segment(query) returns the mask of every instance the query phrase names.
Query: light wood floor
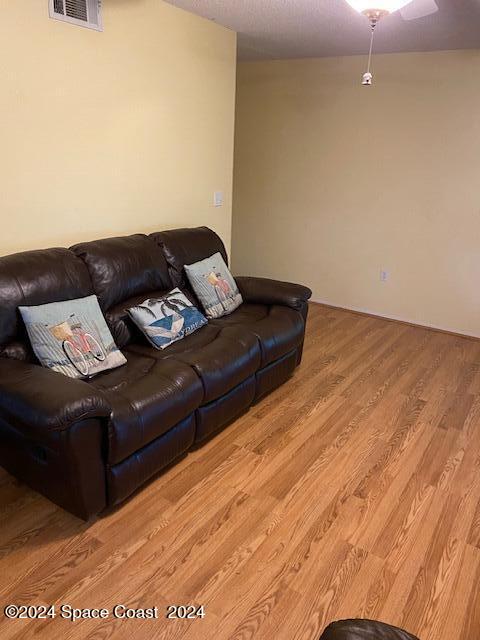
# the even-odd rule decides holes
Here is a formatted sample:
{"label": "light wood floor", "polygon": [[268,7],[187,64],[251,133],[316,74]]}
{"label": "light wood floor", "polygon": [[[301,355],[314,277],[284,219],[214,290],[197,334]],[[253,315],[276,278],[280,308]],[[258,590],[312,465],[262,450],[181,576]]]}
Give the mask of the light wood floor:
{"label": "light wood floor", "polygon": [[[328,622],[345,617],[370,617],[402,626],[425,640],[478,640],[480,636],[480,342],[312,304],[303,364],[293,379],[201,449],[193,453],[115,511],[86,525],[2,473],[0,477],[0,608],[9,603],[68,603],[77,607],[110,607],[119,603],[139,607],[159,606],[161,619],[137,621],[8,621],[0,614],[1,640],[33,638],[63,639],[156,638],[199,640],[316,640]],[[165,620],[165,609],[168,604],[205,604],[206,618],[190,621]]]}

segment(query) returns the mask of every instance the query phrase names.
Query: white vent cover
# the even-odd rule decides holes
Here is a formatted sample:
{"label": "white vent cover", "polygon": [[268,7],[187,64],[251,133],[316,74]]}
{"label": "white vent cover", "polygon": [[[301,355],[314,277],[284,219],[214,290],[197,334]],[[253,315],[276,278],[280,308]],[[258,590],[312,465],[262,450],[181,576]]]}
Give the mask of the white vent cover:
{"label": "white vent cover", "polygon": [[49,14],[51,18],[62,21],[100,31],[103,31],[101,8],[101,0],[49,0]]}

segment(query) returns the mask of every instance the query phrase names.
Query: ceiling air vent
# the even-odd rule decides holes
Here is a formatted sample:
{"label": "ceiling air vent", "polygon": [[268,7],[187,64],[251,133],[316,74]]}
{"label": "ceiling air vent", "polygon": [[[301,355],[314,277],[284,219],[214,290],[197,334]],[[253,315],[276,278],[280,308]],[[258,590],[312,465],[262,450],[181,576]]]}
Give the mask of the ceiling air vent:
{"label": "ceiling air vent", "polygon": [[101,0],[49,0],[49,14],[51,18],[62,21],[100,31],[103,30],[101,10]]}

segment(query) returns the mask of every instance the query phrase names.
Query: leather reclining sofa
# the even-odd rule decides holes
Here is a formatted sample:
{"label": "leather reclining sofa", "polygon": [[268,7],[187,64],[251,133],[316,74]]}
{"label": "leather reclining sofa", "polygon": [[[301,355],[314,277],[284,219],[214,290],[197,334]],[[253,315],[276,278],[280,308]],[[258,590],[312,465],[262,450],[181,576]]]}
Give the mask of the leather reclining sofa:
{"label": "leather reclining sofa", "polygon": [[[78,244],[69,249],[60,248],[25,252],[0,258],[0,464],[12,474],[76,516],[86,519],[124,500],[157,472],[221,429],[290,377],[301,360],[310,289],[299,285],[258,278],[240,277],[236,279],[245,303],[230,315],[217,319],[162,351],[154,350],[130,320],[125,310],[149,297],[165,294],[176,286],[189,291],[183,267],[220,252],[227,263],[227,255],[221,239],[207,227],[105,239]],[[40,366],[32,351],[17,307],[80,298],[96,294],[115,341],[127,359],[124,366],[105,372],[87,381],[69,378]]]}

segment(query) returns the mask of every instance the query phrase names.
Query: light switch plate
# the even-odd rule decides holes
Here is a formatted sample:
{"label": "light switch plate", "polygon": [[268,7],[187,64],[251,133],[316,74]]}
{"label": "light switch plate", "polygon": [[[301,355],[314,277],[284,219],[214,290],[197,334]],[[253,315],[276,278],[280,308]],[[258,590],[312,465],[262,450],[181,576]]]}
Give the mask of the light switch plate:
{"label": "light switch plate", "polygon": [[380,274],[380,281],[382,282],[386,282],[388,281],[390,277],[390,273],[389,271],[385,269],[381,269]]}
{"label": "light switch plate", "polygon": [[214,206],[217,207],[223,206],[224,200],[223,192],[221,191],[218,191],[214,192]]}

